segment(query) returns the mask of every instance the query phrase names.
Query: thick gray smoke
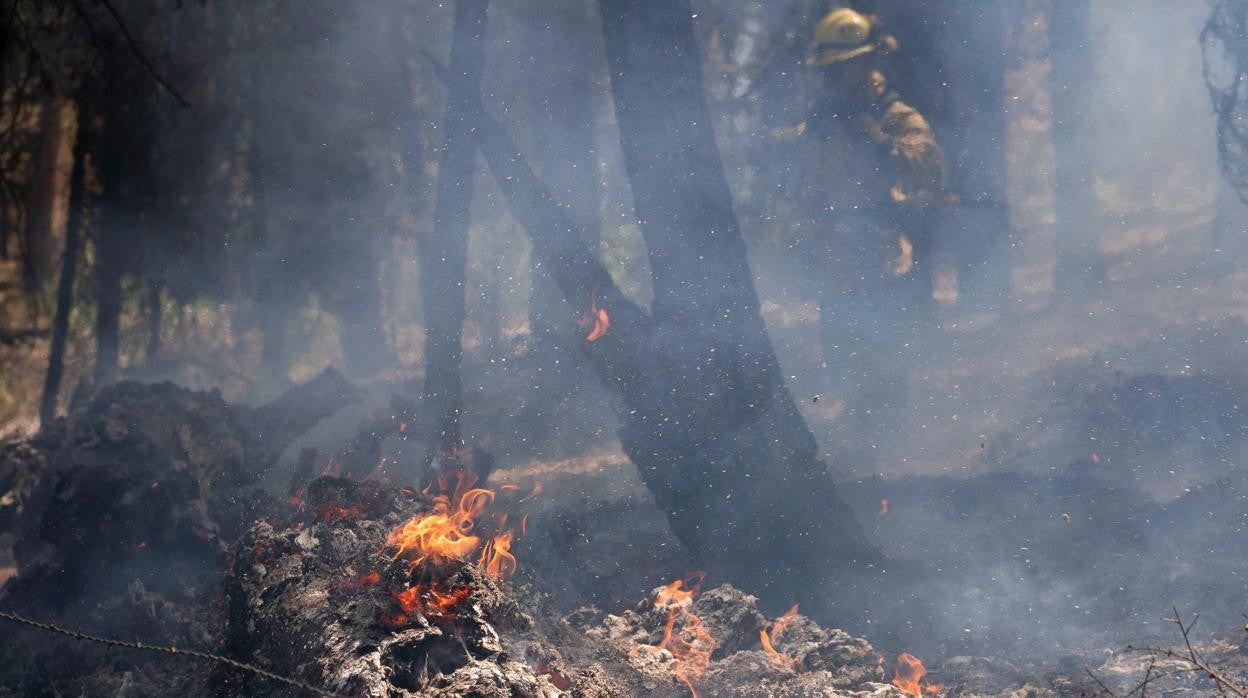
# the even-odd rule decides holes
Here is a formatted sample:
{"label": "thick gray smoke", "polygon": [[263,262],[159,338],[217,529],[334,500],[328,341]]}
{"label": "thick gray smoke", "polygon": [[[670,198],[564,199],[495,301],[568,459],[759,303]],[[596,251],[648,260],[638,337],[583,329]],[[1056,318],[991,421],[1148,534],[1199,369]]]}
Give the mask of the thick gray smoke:
{"label": "thick gray smoke", "polygon": [[[1246,243],[1221,234],[1242,211],[1220,198],[1213,119],[1202,78],[1199,33],[1209,8],[1198,2],[1094,0],[1087,32],[1094,62],[1080,78],[1093,100],[1078,137],[1098,213],[1088,243],[1106,270],[1102,285],[1078,290],[1054,281],[1061,232],[1055,223],[1055,144],[1045,14],[1051,0],[868,3],[899,41],[885,68],[900,97],[928,116],[952,169],[951,189],[962,201],[939,211],[932,259],[914,259],[921,269],[936,267],[935,299],[924,317],[892,315],[896,303],[854,309],[875,331],[871,370],[901,390],[885,411],[870,410],[845,392],[837,340],[820,336],[819,303],[835,272],[820,230],[805,221],[799,199],[814,173],[808,146],[784,135],[809,116],[820,80],[802,64],[825,3],[808,0],[706,0],[695,5],[706,92],[769,331],[792,390],[844,495],[892,564],[808,583],[828,589],[832,619],[889,647],[946,656],[967,652],[1057,653],[1082,646],[1116,646],[1166,632],[1157,620],[1171,605],[1234,621],[1245,590],[1243,459],[1246,453],[1243,285],[1235,267]],[[264,21],[223,45],[223,78],[247,86],[236,104],[221,104],[223,133],[249,132],[237,188],[259,214],[238,221],[239,236],[258,243],[236,281],[256,303],[241,334],[265,328],[253,362],[299,379],[332,362],[383,394],[420,392],[422,302],[415,260],[430,232],[446,92],[428,60],[447,61],[453,4],[386,1],[371,3],[265,3]],[[470,236],[466,334],[464,440],[493,451],[504,468],[617,449],[615,405],[577,352],[576,319],[584,310],[561,299],[483,165],[478,167]],[[620,288],[644,306],[651,300],[650,268],[624,173],[596,4],[588,0],[492,2],[483,101],[589,236]],[[569,525],[652,532],[659,515],[627,462],[608,457],[567,468],[585,479],[550,509]],[[355,429],[343,421],[308,439],[329,454]],[[412,474],[424,455],[394,451],[395,475]],[[567,514],[589,501],[612,518]],[[572,588],[568,603],[607,598]],[[680,558],[667,547],[653,557],[656,567]],[[1002,84],[977,85],[997,68]],[[646,176],[677,179],[682,172],[649,172]]]}

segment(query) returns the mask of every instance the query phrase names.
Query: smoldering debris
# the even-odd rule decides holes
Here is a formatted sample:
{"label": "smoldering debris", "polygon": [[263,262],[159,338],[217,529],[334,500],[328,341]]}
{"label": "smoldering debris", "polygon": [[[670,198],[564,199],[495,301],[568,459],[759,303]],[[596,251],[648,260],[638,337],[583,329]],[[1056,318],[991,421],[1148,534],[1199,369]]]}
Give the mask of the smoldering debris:
{"label": "smoldering debris", "polygon": [[[1151,664],[1137,653],[1085,651],[1053,666],[970,654],[924,664],[918,656],[880,651],[866,639],[820,625],[797,609],[770,617],[746,591],[722,584],[702,591],[700,574],[659,585],[626,609],[593,607],[570,610],[561,590],[578,584],[578,574],[564,556],[547,554],[559,544],[525,538],[550,535],[550,523],[529,527],[527,513],[536,492],[511,481],[478,483],[470,472],[442,471],[424,491],[375,480],[321,476],[289,503],[259,492],[253,484],[279,446],[351,395],[349,385],[332,375],[269,407],[257,411],[229,406],[214,395],[161,385],[120,384],[77,406],[69,418],[28,442],[7,447],[5,462],[19,526],[20,575],[4,588],[3,607],[104,636],[213,652],[336,694],[383,696],[811,696],[1009,695],[1058,696],[1134,685]],[[53,692],[83,695],[291,695],[297,690],[250,672],[183,657],[136,654],[21,628],[7,629],[0,672],[0,696]],[[1224,637],[1196,645],[1233,682],[1248,672],[1241,638]],[[1217,688],[1193,674],[1167,680],[1198,696]],[[913,493],[895,491],[888,517],[904,516],[912,509]],[[602,567],[580,567],[587,588]],[[1157,648],[1155,666],[1181,661]]]}

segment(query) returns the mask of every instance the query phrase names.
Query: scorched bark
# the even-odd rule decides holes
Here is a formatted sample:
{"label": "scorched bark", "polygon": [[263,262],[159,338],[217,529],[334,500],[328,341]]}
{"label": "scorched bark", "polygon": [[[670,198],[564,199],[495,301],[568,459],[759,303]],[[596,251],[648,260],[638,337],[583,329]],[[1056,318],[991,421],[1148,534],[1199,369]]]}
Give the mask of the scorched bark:
{"label": "scorched bark", "polygon": [[533,174],[502,127],[483,117],[480,136],[484,155],[510,205],[567,299],[583,312],[593,304],[608,311],[612,326],[603,338],[581,342],[600,376],[624,403],[620,442],[670,521],[671,528],[712,576],[758,590],[774,604],[817,598],[821,581],[838,568],[877,560],[858,523],[837,494],[811,434],[787,389],[764,325],[730,195],[710,128],[687,2],[614,2],[601,5],[616,106],[637,215],[649,250],[656,295],[650,315],[623,296],[574,223]]}

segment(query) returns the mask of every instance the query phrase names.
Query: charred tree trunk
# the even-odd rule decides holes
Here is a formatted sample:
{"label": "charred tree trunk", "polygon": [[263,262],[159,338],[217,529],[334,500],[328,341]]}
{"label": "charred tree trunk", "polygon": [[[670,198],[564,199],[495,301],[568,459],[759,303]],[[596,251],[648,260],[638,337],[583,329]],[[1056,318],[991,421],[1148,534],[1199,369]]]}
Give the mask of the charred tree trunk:
{"label": "charred tree trunk", "polygon": [[76,276],[85,201],[88,125],[88,110],[85,104],[79,104],[78,127],[73,158],[73,167],[65,245],[62,258],[49,357],[49,363],[44,385],[40,408],[40,425],[47,425],[55,418],[64,368],[64,358],[69,328],[69,320],[73,303],[73,289]]}
{"label": "charred tree trunk", "polygon": [[112,215],[107,215],[111,222],[104,222],[97,237],[95,273],[96,277],[96,359],[94,378],[95,386],[103,386],[116,380],[119,368],[119,324],[122,305],[123,252],[120,245],[121,226]]}
{"label": "charred tree trunk", "polygon": [[479,94],[483,71],[488,0],[456,0],[445,125],[446,138],[439,164],[433,232],[420,252],[420,279],[425,308],[425,329],[426,333],[424,401],[432,430],[432,442],[439,448],[448,449],[460,443],[460,414],[462,407],[462,330],[466,311],[465,282],[468,243],[469,211],[472,199],[475,152],[470,133],[480,109]]}
{"label": "charred tree trunk", "polygon": [[654,273],[654,314],[648,317],[621,293],[570,217],[529,169],[505,131],[492,120],[481,118],[482,150],[504,194],[563,293],[575,308],[600,308],[611,320],[606,334],[590,333],[580,342],[599,374],[624,405],[620,441],[678,535],[700,564],[719,579],[746,585],[775,603],[827,601],[827,590],[816,583],[834,571],[879,561],[856,520],[836,492],[813,438],[789,393],[761,317],[746,254],[710,128],[687,1],[613,0],[602,4],[603,24],[628,170]]}
{"label": "charred tree trunk", "polygon": [[[649,369],[663,377],[633,403],[619,437],[680,538],[711,569],[730,579],[772,585],[790,597],[805,591],[785,585],[776,570],[830,571],[823,564],[872,558],[859,524],[835,491],[825,465],[818,459],[816,442],[790,395],[766,330],[713,134],[688,1],[602,0],[601,9],[616,110],[635,210],[647,244],[654,288],[655,354],[665,360]],[[790,583],[801,585],[813,577],[798,573]],[[755,546],[756,555],[741,555],[743,545]]]}
{"label": "charred tree trunk", "polygon": [[1055,284],[1058,293],[1072,301],[1104,287],[1105,271],[1097,249],[1097,206],[1095,188],[1096,163],[1090,123],[1095,65],[1090,33],[1091,13],[1089,0],[1056,0],[1050,3],[1048,26],[1050,49],[1050,96],[1052,108],[1052,134],[1055,152],[1055,206],[1057,237],[1057,264]]}

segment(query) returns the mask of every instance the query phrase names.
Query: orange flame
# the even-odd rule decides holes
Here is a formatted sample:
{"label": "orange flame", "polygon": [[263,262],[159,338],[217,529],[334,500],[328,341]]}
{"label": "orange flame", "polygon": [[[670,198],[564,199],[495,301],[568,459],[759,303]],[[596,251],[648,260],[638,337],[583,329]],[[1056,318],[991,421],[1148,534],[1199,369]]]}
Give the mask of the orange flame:
{"label": "orange flame", "polygon": [[797,659],[788,655],[780,653],[773,648],[772,641],[778,640],[783,631],[796,619],[799,605],[795,604],[774,624],[770,633],[765,629],[760,629],[760,642],[765,653],[777,664],[783,667],[792,669],[796,667]]}
{"label": "orange flame", "polygon": [[[434,497],[432,510],[412,518],[391,532],[387,539],[387,546],[395,549],[394,556],[410,559],[412,569],[428,560],[439,561],[447,559],[467,560],[475,554],[477,565],[493,578],[502,579],[514,573],[517,568],[517,561],[511,549],[516,537],[515,530],[507,527],[509,517],[506,512],[488,525],[486,534],[477,534],[478,521],[484,511],[495,499],[495,491],[474,486],[476,477],[461,471],[455,475],[455,493],[450,496],[441,494]],[[444,492],[451,478],[451,473],[442,473],[423,491],[426,495],[435,485]],[[501,485],[504,494],[519,489],[513,485]],[[527,512],[519,527],[522,534],[527,520]]]}
{"label": "orange flame", "polygon": [[494,537],[483,549],[478,564],[490,576],[499,579],[509,576],[515,572],[517,565],[516,557],[509,552],[513,537],[512,531],[508,530]]}
{"label": "orange flame", "polygon": [[[689,610],[705,576],[705,572],[696,572],[685,580],[677,580],[661,588],[656,592],[654,603],[656,609],[669,608],[663,640],[656,648],[670,651],[675,660],[674,672],[677,679],[684,683],[694,698],[700,696],[692,683],[704,674],[709,667],[711,656],[717,646],[717,642],[709,633],[700,617]],[[678,618],[681,622],[681,629],[676,629]]]}
{"label": "orange flame", "polygon": [[[711,656],[717,646],[715,639],[709,634],[700,618],[682,606],[670,609],[664,633],[664,638],[659,647],[671,652],[676,661],[674,672],[677,678],[687,686],[694,698],[699,696],[693,684],[694,680],[701,677],[709,667]],[[679,632],[674,631],[678,615],[681,619],[683,627]]]}
{"label": "orange flame", "polygon": [[589,342],[594,342],[606,335],[610,325],[610,319],[606,310],[597,306],[596,291],[591,294],[590,308],[578,318],[577,325],[582,329],[590,329],[585,339]]}
{"label": "orange flame", "polygon": [[494,497],[494,491],[474,487],[461,494],[453,511],[448,497],[441,495],[434,498],[434,510],[411,519],[390,533],[386,544],[397,549],[396,556],[414,554],[418,556],[413,566],[430,557],[436,559],[453,558],[462,559],[472,554],[480,542],[480,538],[470,534],[475,525],[475,519]]}
{"label": "orange flame", "polygon": [[924,683],[922,679],[926,676],[927,671],[921,660],[911,654],[904,652],[898,656],[898,662],[892,684],[908,695],[918,698],[922,698],[924,688],[933,693],[943,692],[943,685],[931,683]]}
{"label": "orange flame", "polygon": [[[693,597],[699,592],[706,575],[706,572],[698,571],[689,574],[687,578],[683,580],[679,579],[659,589],[655,595],[654,604],[656,608],[662,608],[674,605],[686,606],[692,603]],[[687,583],[688,586],[682,589]]]}

